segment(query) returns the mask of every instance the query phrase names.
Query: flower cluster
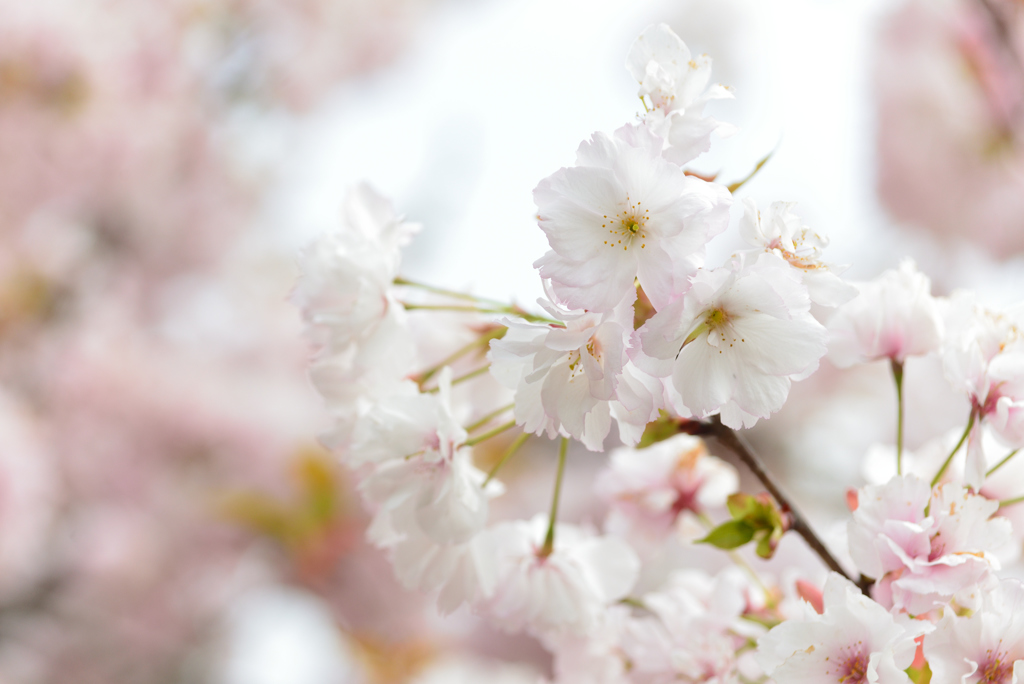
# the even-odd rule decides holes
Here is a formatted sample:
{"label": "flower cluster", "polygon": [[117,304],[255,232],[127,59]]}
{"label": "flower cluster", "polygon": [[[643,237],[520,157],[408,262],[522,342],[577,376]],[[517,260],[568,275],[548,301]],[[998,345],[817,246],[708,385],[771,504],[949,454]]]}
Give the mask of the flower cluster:
{"label": "flower cluster", "polygon": [[[358,477],[360,494],[373,516],[367,538],[387,553],[403,586],[432,594],[445,615],[463,607],[506,632],[527,632],[553,654],[555,681],[597,683],[820,681],[890,684],[963,681],[1008,682],[1021,647],[1011,606],[1019,602],[1020,585],[996,575],[1015,547],[1011,523],[999,513],[1020,499],[997,500],[985,489],[986,479],[1024,446],[1024,348],[1019,311],[990,312],[965,293],[940,299],[910,260],[867,283],[846,283],[841,268],[825,260],[826,236],[804,225],[791,203],[731,205],[743,181],[728,186],[684,168],[731,127],[703,115],[705,103],[732,93],[709,83],[711,59],[694,56],[668,27],[657,24],[638,37],[626,59],[645,109],[637,121],[581,142],[574,166],[557,170],[536,186],[537,221],[551,249],[534,263],[546,292],[535,311],[402,278],[399,251],[415,230],[369,187],[359,186],[346,200],[343,225],[307,250],[294,300],[301,307],[315,351],[310,372],[335,421],[324,441]],[[823,542],[739,433],[780,412],[794,383],[812,376],[826,354],[838,369],[886,361],[895,381],[898,411],[894,478],[849,492],[848,558]],[[903,455],[904,376],[922,356],[932,356],[970,407],[965,429],[949,455],[926,475],[924,461]],[[504,503],[519,481],[506,464],[534,435],[558,444],[550,512],[523,514],[523,499]],[[615,434],[621,443],[592,482],[606,515],[584,508],[581,518],[603,526],[559,521],[571,441],[600,453]],[[761,559],[793,553],[785,537],[801,536],[832,573],[789,567],[769,577],[741,549],[752,540]],[[755,496],[741,492],[737,468],[708,450],[707,436],[749,468],[769,491]],[[744,246],[720,265],[706,264],[707,244],[732,224]],[[715,547],[729,551],[733,565],[714,574],[686,566]],[[990,464],[992,439],[1014,452]],[[993,620],[1010,635],[1001,643],[989,633]],[[965,465],[949,466],[963,449]]]}

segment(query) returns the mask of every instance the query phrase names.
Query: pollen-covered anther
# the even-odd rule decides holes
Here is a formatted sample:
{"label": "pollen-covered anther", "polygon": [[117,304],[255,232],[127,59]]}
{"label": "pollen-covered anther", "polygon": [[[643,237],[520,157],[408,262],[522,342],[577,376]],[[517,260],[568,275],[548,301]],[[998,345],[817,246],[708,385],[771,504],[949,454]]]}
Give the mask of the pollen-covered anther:
{"label": "pollen-covered anther", "polygon": [[867,680],[867,659],[863,653],[859,652],[851,655],[841,667],[839,673],[838,684],[864,684]]}

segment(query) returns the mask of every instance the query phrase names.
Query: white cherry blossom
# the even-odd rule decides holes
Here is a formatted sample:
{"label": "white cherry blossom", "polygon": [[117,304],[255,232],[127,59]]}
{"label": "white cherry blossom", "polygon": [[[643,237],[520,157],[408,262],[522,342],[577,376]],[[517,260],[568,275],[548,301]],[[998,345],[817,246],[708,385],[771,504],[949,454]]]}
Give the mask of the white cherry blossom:
{"label": "white cherry blossom", "polygon": [[925,637],[923,650],[932,673],[931,681],[935,684],[960,684],[966,682],[976,682],[980,684],[1007,684],[1024,681],[1024,585],[1017,579],[1006,579],[984,594],[981,608],[970,616],[962,617],[948,610],[933,633]]}
{"label": "white cherry blossom", "polygon": [[527,630],[536,635],[557,635],[564,632],[585,634],[597,627],[607,606],[626,596],[636,581],[640,565],[635,553],[624,541],[609,537],[599,537],[581,528],[565,524],[556,524],[554,550],[546,557],[541,553],[549,519],[539,514],[531,520],[502,523],[486,531],[481,540],[484,557],[492,563],[495,591],[489,598],[477,607],[496,624],[510,632]]}
{"label": "white cherry blossom", "polygon": [[638,280],[657,309],[686,288],[687,279],[703,261],[707,241],[727,228],[731,196],[725,187],[689,176],[661,156],[662,140],[643,127],[626,125],[611,136],[598,132],[579,146],[576,166],[561,169],[539,183],[534,192],[540,225],[552,249],[534,264],[543,278],[549,278],[555,295],[570,308],[594,311],[609,311],[634,294],[634,279]]}
{"label": "white cherry blossom", "polygon": [[415,362],[415,347],[408,332],[405,312],[394,296],[392,284],[399,266],[400,248],[407,243],[419,226],[403,222],[389,203],[364,184],[351,191],[344,203],[341,224],[338,229],[325,234],[304,252],[300,263],[303,273],[291,298],[301,310],[316,351],[309,371],[314,384],[327,401],[327,407],[336,419],[335,428],[323,439],[331,448],[341,449],[347,446],[354,426],[369,401],[398,392],[402,381],[412,370]]}
{"label": "white cherry blossom", "polygon": [[483,529],[487,519],[489,496],[497,493],[495,482],[486,490],[481,486],[486,476],[472,464],[471,450],[462,446],[467,434],[453,419],[450,403],[451,371],[446,367],[439,373],[439,389],[436,395],[416,395],[396,398],[389,402],[382,402],[363,419],[356,431],[363,438],[355,444],[353,463],[372,462],[378,463],[359,486],[367,500],[389,511],[411,506],[416,524],[428,537],[439,543],[462,543]]}
{"label": "white cherry blossom", "polygon": [[790,619],[775,627],[758,641],[757,660],[774,681],[796,684],[810,684],[820,682],[841,682],[845,684],[904,684],[910,681],[904,670],[912,664],[916,650],[915,638],[928,628],[924,622],[899,624],[887,610],[861,593],[852,583],[836,573],[830,573],[823,591],[824,613],[811,615],[804,621]]}
{"label": "white cherry blossom", "polygon": [[898,269],[888,270],[872,281],[854,284],[860,293],[854,299],[838,309],[829,320],[829,359],[838,366],[843,368],[880,359],[890,359],[901,364],[908,356],[918,356],[938,351],[942,338],[943,327],[938,302],[930,295],[930,280],[918,271],[912,261],[904,260]]}
{"label": "white cherry blossom", "polygon": [[842,280],[839,275],[845,268],[827,264],[822,259],[822,254],[828,243],[828,239],[804,225],[793,210],[795,202],[773,202],[765,210],[758,210],[753,198],[744,200],[744,214],[739,226],[740,234],[746,242],[762,250],[775,253],[798,271],[813,303],[830,308],[836,307],[856,296],[857,292],[853,287]]}
{"label": "white cherry blossom", "polygon": [[355,427],[352,447],[345,456],[346,462],[354,468],[367,463],[383,463],[390,460],[406,460],[431,452],[437,452],[440,459],[451,459],[458,446],[465,442],[468,434],[455,419],[452,412],[451,386],[452,370],[446,366],[438,374],[438,391],[431,393],[420,393],[414,382],[408,381],[400,386],[395,394],[374,403]]}
{"label": "white cherry blossom", "polygon": [[1000,565],[997,556],[1010,541],[1011,529],[1007,519],[991,517],[998,508],[998,503],[970,493],[964,488],[952,484],[940,485],[933,489],[925,482],[912,475],[895,476],[886,485],[864,487],[857,495],[858,506],[848,527],[851,556],[860,571],[876,581],[872,594],[883,605],[915,615],[923,614],[956,600],[959,605],[969,606],[977,604],[979,591],[990,582]]}
{"label": "white cherry blossom", "polygon": [[666,148],[663,156],[677,164],[685,164],[710,148],[712,132],[727,137],[735,132],[735,127],[703,115],[703,109],[710,100],[734,97],[730,90],[720,85],[708,86],[711,72],[711,60],[707,55],[693,56],[685,43],[664,23],[649,26],[634,42],[628,55],[626,65],[631,74],[640,84],[639,96],[651,105],[645,116],[645,124],[665,140]]}
{"label": "white cherry blossom", "polygon": [[550,439],[562,433],[577,438],[591,451],[600,451],[615,417],[623,441],[635,444],[649,421],[656,417],[655,395],[660,397],[662,390],[659,382],[634,367],[627,356],[627,346],[632,330],[632,301],[624,301],[613,311],[605,314],[564,311],[542,301],[551,316],[563,322],[561,326],[506,320],[509,329],[504,337],[491,343],[491,372],[504,386],[515,390],[515,419],[527,433],[547,434]]}
{"label": "white cherry blossom", "polygon": [[826,331],[809,313],[810,299],[797,274],[777,255],[765,253],[749,264],[738,259],[728,267],[700,271],[693,277],[690,289],[656,314],[638,331],[643,353],[634,357],[635,363],[652,374],[672,377],[672,383],[679,396],[677,410],[682,415],[703,418],[720,413],[723,424],[734,428],[747,427],[779,410],[786,400],[792,381],[813,374],[826,350]]}
{"label": "white cherry blossom", "polygon": [[443,614],[449,614],[463,604],[481,600],[494,591],[493,578],[487,571],[490,566],[483,558],[479,535],[461,543],[439,543],[422,532],[417,520],[417,514],[414,506],[405,505],[397,509],[379,511],[367,532],[368,539],[378,547],[387,549],[397,578],[407,590],[429,593],[437,592],[438,609]]}
{"label": "white cherry blossom", "polygon": [[364,183],[352,189],[344,201],[341,226],[320,236],[302,255],[301,264],[303,273],[291,298],[302,311],[314,341],[333,350],[339,350],[372,334],[375,326],[385,317],[389,309],[398,306],[390,292],[400,264],[400,248],[407,244],[419,226],[402,221],[390,203]]}

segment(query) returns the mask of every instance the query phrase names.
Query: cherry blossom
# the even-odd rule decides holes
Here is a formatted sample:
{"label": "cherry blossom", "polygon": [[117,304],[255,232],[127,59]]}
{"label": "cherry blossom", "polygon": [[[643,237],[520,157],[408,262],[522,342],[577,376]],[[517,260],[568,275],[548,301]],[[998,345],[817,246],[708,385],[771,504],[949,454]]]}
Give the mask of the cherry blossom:
{"label": "cherry blossom", "polygon": [[611,537],[599,537],[582,528],[564,524],[556,524],[554,548],[550,555],[543,555],[542,546],[548,524],[547,516],[539,515],[530,520],[502,523],[488,530],[481,538],[485,558],[491,562],[495,589],[493,595],[478,606],[494,623],[509,631],[527,630],[536,635],[555,635],[562,632],[587,633],[597,626],[605,607],[629,594],[638,575],[639,561],[627,542]]}
{"label": "cherry blossom", "polygon": [[970,493],[964,488],[950,484],[930,488],[927,483],[912,475],[896,476],[885,485],[864,487],[857,496],[858,506],[849,525],[850,553],[859,570],[876,581],[872,594],[881,604],[916,615],[927,613],[952,601],[965,606],[976,605],[979,591],[993,579],[993,571],[1001,567],[996,554],[1010,542],[1011,529],[1008,520],[992,517],[999,503]]}
{"label": "cherry blossom", "polygon": [[775,627],[758,641],[757,659],[767,674],[778,682],[813,682],[836,681],[846,684],[901,684],[910,681],[904,670],[912,664],[916,649],[915,638],[925,630],[927,623],[899,624],[887,610],[864,595],[850,582],[836,573],[830,573],[823,591],[824,613],[814,614],[803,621],[789,620]]}
{"label": "cherry blossom", "polygon": [[756,663],[738,653],[750,639],[755,639],[764,633],[763,627],[740,618],[747,608],[748,581],[734,567],[713,577],[699,570],[676,571],[663,587],[642,597],[641,602],[651,613],[651,617],[638,617],[626,624],[621,646],[631,664],[630,681],[639,684],[659,684],[678,681],[727,683],[740,683],[744,678],[755,679],[762,675]]}
{"label": "cherry blossom", "polygon": [[665,23],[648,26],[631,46],[626,65],[631,74],[640,84],[639,96],[650,100],[651,106],[644,119],[645,125],[665,140],[666,149],[663,156],[678,165],[685,164],[710,148],[712,132],[727,137],[735,132],[735,127],[702,115],[703,110],[708,101],[734,97],[730,90],[720,85],[708,86],[711,72],[711,60],[707,55],[693,56],[682,40]]}
{"label": "cherry blossom", "polygon": [[699,271],[693,278],[689,291],[661,310],[638,331],[643,353],[634,357],[639,367],[661,377],[670,375],[679,400],[677,408],[681,415],[703,418],[720,413],[723,424],[733,428],[747,427],[779,410],[785,401],[792,381],[812,374],[826,350],[826,330],[809,313],[810,299],[796,272],[775,254],[761,254],[750,264],[738,259],[728,267]]}
{"label": "cherry blossom", "polygon": [[542,277],[550,279],[554,293],[570,308],[605,312],[613,309],[627,297],[632,298],[636,278],[657,309],[686,288],[687,279],[702,262],[707,241],[727,228],[731,197],[725,187],[689,176],[661,156],[662,139],[642,127],[626,125],[611,136],[598,132],[578,147],[576,167],[563,168],[540,182],[534,192],[540,225],[552,249],[535,263]]}
{"label": "cherry blossom", "polygon": [[450,459],[467,438],[466,432],[452,415],[452,371],[446,366],[438,374],[438,390],[431,393],[420,393],[413,382],[402,383],[397,394],[378,401],[366,413],[355,427],[352,449],[344,456],[352,466],[396,460],[409,460],[423,456],[429,452],[436,452],[440,459]]}
{"label": "cherry blossom", "polygon": [[947,611],[937,625],[936,630],[924,639],[923,650],[932,674],[931,681],[940,684],[967,682],[1006,684],[1024,679],[1024,585],[1017,579],[1006,579],[984,594],[981,609],[970,616],[959,617],[952,611]]}
{"label": "cherry blossom", "polygon": [[943,327],[938,304],[930,295],[930,280],[918,271],[912,261],[904,260],[898,269],[887,271],[871,282],[854,283],[858,290],[858,296],[840,308],[829,320],[829,357],[839,368],[886,358],[901,364],[908,356],[918,356],[937,351],[942,340]]}
{"label": "cherry blossom", "polygon": [[1019,308],[1003,313],[990,311],[977,305],[969,295],[956,296],[950,306],[949,318],[958,333],[949,335],[944,348],[943,360],[946,376],[956,390],[965,392],[970,400],[975,419],[969,438],[967,463],[968,483],[977,489],[982,485],[986,460],[981,439],[981,424],[985,424],[1005,447],[1012,448],[1024,447],[1024,337],[1021,326],[1022,314]]}
{"label": "cherry blossom", "polygon": [[624,301],[614,311],[603,314],[566,311],[544,303],[550,315],[561,321],[561,326],[507,320],[509,329],[504,337],[491,343],[492,374],[506,387],[515,390],[515,420],[527,433],[546,434],[551,438],[566,433],[579,440],[592,451],[600,451],[611,426],[611,419],[616,418],[623,441],[636,444],[649,421],[656,417],[655,395],[661,396],[660,383],[636,368],[628,358],[627,347],[632,330],[630,301]]}
{"label": "cherry blossom", "polygon": [[737,491],[739,482],[735,468],[708,453],[702,440],[684,433],[643,449],[619,448],[611,453],[609,466],[600,473],[595,481],[595,493],[610,503],[611,509],[605,524],[607,530],[633,540],[638,533],[661,539],[673,529],[680,515],[703,515],[709,508],[724,507],[728,495]]}
{"label": "cherry blossom", "polygon": [[304,253],[302,263],[303,274],[293,294],[293,301],[302,311],[315,352],[310,371],[313,382],[324,397],[337,423],[324,440],[333,449],[347,446],[357,418],[366,410],[366,399],[386,397],[399,391],[402,380],[411,373],[415,359],[415,346],[408,332],[405,312],[392,291],[400,260],[399,250],[418,228],[401,220],[390,203],[363,184],[351,192],[344,203],[343,220],[338,230],[325,234]]}
{"label": "cherry blossom", "polygon": [[553,667],[555,675],[554,681],[559,684],[622,684],[629,681],[627,672],[628,664],[621,642],[626,625],[633,620],[630,608],[621,604],[610,606],[604,610],[593,627],[582,635],[570,632],[548,635],[544,638],[545,647],[552,652],[554,658]]}
{"label": "cherry blossom", "polygon": [[462,605],[482,599],[494,591],[493,573],[488,572],[490,566],[481,555],[485,550],[478,535],[465,541],[449,543],[439,542],[424,533],[419,522],[417,506],[407,504],[391,510],[385,509],[377,513],[367,533],[368,539],[377,546],[388,550],[395,576],[406,589],[428,593],[437,593],[437,608],[443,614],[449,614]]}
{"label": "cherry blossom", "polygon": [[418,226],[404,222],[398,217],[390,203],[365,184],[353,189],[346,198],[343,207],[343,221],[337,230],[324,234],[305,251],[301,262],[303,273],[293,294],[293,301],[302,311],[315,342],[337,351],[366,338],[397,304],[392,293],[392,282],[397,275],[400,261],[399,248],[408,243]]}
{"label": "cherry blossom", "polygon": [[758,210],[753,198],[744,200],[744,214],[739,226],[740,234],[747,243],[765,251],[774,253],[782,258],[799,272],[812,302],[824,307],[834,308],[848,301],[857,294],[856,290],[838,276],[845,268],[826,264],[822,259],[822,253],[829,243],[827,238],[801,224],[801,219],[793,212],[794,202],[773,202],[764,210]]}

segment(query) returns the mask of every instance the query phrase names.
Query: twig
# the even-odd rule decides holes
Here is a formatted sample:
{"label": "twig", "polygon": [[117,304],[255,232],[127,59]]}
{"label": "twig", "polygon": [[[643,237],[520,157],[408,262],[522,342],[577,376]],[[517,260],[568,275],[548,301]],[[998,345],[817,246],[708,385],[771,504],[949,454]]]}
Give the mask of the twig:
{"label": "twig", "polygon": [[766,468],[761,460],[743,438],[732,429],[722,424],[716,415],[709,424],[711,434],[715,436],[721,444],[737,455],[740,459],[765,487],[782,508],[789,513],[792,518],[791,529],[801,536],[808,545],[831,570],[842,575],[855,584],[866,594],[871,581],[863,577],[856,579],[848,574],[818,537],[804,517],[794,506],[789,498],[782,490],[780,485]]}

